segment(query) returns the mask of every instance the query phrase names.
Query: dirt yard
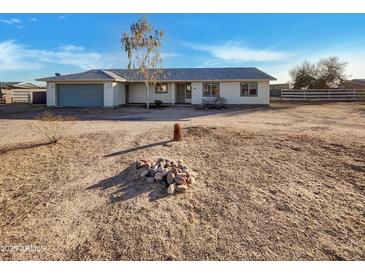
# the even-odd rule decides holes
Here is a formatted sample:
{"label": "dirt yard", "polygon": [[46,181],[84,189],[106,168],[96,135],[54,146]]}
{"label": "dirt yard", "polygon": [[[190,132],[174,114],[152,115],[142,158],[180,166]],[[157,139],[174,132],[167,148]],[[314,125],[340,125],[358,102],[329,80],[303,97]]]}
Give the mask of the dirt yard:
{"label": "dirt yard", "polygon": [[[136,106],[109,110],[79,110],[75,109],[53,110],[55,114],[76,116],[78,121],[66,121],[67,135],[58,143],[26,149],[5,150],[16,148],[20,145],[42,143],[44,137],[29,126],[35,116],[44,111],[39,107],[0,106],[0,193],[0,259],[5,260],[321,260],[365,260],[365,103],[336,103],[309,105],[274,103],[269,107],[204,111],[186,107],[145,110]],[[141,158],[154,159],[160,157],[183,160],[196,174],[196,183],[184,193],[167,197],[165,188],[157,183],[149,184],[144,179],[130,180],[126,171],[134,161]],[[174,122],[179,122],[184,130],[184,141],[171,143]],[[30,245],[36,250],[25,250],[20,248]]]}

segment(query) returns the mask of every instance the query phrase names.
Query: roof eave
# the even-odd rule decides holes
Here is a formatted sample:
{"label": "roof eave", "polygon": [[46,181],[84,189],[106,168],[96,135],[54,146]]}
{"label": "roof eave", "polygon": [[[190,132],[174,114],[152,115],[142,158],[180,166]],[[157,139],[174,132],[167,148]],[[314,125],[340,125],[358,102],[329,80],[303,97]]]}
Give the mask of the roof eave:
{"label": "roof eave", "polygon": [[[274,81],[278,80],[276,78],[266,79],[252,79],[247,78],[243,79],[193,79],[195,80],[190,79],[186,79],[164,80],[156,80],[156,82],[224,82],[230,82],[249,81]],[[132,83],[144,83],[144,80],[127,80],[127,82]]]}
{"label": "roof eave", "polygon": [[123,79],[63,79],[45,78],[41,78],[39,79],[35,79],[36,81],[49,82],[127,82],[127,80]]}

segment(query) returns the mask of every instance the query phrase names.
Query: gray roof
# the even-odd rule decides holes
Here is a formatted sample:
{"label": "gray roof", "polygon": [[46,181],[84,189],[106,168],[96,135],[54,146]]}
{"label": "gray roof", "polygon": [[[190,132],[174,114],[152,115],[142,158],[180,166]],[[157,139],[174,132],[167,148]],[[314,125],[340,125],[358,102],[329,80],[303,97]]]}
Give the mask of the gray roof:
{"label": "gray roof", "polygon": [[12,86],[20,83],[22,82],[0,82],[0,85],[3,87],[8,86]]}
{"label": "gray roof", "polygon": [[3,88],[21,88],[25,89],[34,88],[40,88],[40,86],[29,82],[0,82],[0,86]]}
{"label": "gray roof", "polygon": [[[237,67],[233,68],[171,68],[163,69],[161,76],[157,78],[160,81],[199,81],[222,80],[276,80],[275,78],[256,68],[250,67]],[[131,81],[143,81],[143,77],[137,70],[119,69],[107,69],[103,70],[99,69],[93,69],[85,72],[37,79],[39,81],[88,81],[86,80],[95,81],[99,80],[106,81],[104,80]]]}
{"label": "gray roof", "polygon": [[78,73],[63,75],[44,78],[36,79],[38,81],[84,81],[91,80],[95,81],[99,80],[103,81],[108,80],[114,80],[114,77],[113,77],[106,73],[101,70],[89,70],[89,71]]}

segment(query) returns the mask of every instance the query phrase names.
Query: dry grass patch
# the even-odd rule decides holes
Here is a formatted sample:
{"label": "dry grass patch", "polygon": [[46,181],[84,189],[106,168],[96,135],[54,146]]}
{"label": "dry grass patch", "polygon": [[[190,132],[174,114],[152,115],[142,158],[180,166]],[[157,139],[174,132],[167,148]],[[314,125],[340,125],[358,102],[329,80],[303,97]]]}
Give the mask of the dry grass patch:
{"label": "dry grass patch", "polygon": [[[36,243],[46,246],[46,251],[35,254],[7,254],[3,259],[59,259],[168,260],[311,260],[364,259],[364,238],[365,226],[364,215],[365,147],[361,140],[341,144],[335,140],[305,135],[284,134],[273,131],[251,131],[218,127],[198,127],[184,127],[184,139],[169,146],[162,146],[161,141],[170,139],[172,130],[169,126],[151,130],[138,136],[128,143],[119,144],[121,151],[115,151],[116,136],[94,135],[65,141],[55,145],[52,153],[45,153],[45,148],[34,148],[24,155],[13,152],[0,156],[6,164],[0,167],[2,178],[1,231],[2,243]],[[165,188],[158,184],[146,184],[145,180],[128,181],[127,167],[137,159],[153,159],[158,157],[181,159],[196,173],[196,183],[182,195],[167,196]],[[16,217],[26,211],[26,217]],[[113,153],[112,157],[102,157]]]}

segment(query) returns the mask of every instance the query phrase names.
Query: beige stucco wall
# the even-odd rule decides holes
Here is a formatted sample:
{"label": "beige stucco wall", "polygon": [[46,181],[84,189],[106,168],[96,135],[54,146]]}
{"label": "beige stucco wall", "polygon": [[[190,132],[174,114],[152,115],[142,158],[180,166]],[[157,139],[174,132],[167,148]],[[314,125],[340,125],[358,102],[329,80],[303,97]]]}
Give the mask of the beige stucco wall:
{"label": "beige stucco wall", "polygon": [[124,105],[125,103],[125,84],[123,83],[113,83],[113,105],[115,106],[120,105]]}
{"label": "beige stucco wall", "polygon": [[[226,104],[269,104],[270,102],[269,81],[258,81],[258,97],[240,97],[240,82],[236,81],[233,82],[220,82],[220,96],[226,99]],[[202,90],[203,84],[202,82],[192,82],[192,104],[201,104],[202,102],[203,94]]]}
{"label": "beige stucco wall", "polygon": [[108,82],[104,83],[104,107],[112,107],[114,106],[113,101],[114,97],[113,92],[113,83],[111,82]]}
{"label": "beige stucco wall", "polygon": [[116,106],[125,104],[125,85],[124,83],[112,82],[106,82],[108,83],[104,83],[104,107],[114,107]]}
{"label": "beige stucco wall", "polygon": [[47,97],[46,95],[47,101],[47,106],[56,106],[56,84],[51,82],[47,82]]}

